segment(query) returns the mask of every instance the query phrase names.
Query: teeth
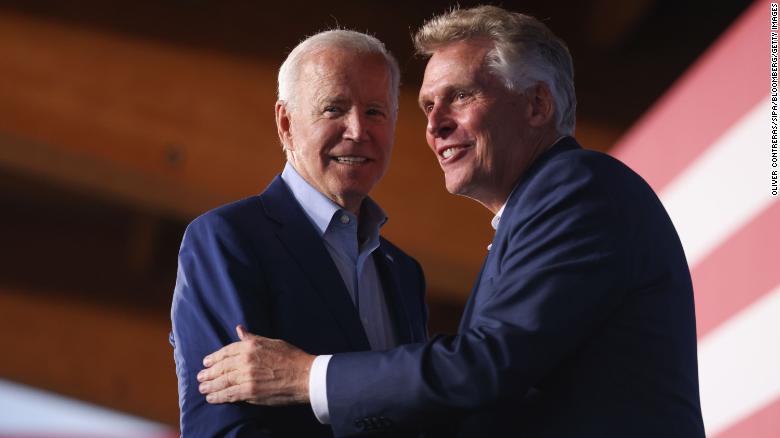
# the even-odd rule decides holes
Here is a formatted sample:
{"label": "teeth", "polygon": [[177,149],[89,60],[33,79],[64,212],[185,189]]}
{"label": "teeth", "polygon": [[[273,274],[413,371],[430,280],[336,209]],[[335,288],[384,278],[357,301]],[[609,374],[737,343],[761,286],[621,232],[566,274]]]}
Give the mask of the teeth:
{"label": "teeth", "polygon": [[443,158],[448,158],[455,154],[457,148],[455,147],[450,147],[452,148],[445,149],[442,154]]}
{"label": "teeth", "polygon": [[339,162],[340,163],[354,165],[361,164],[367,161],[367,159],[363,157],[346,156],[342,156],[340,157],[335,157],[335,160]]}

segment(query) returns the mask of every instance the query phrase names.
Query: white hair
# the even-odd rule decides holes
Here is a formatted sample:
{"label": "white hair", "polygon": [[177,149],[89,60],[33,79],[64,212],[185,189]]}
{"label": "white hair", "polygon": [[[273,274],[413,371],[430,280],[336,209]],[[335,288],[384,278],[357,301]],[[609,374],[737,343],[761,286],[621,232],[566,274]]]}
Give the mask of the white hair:
{"label": "white hair", "polygon": [[397,112],[400,81],[400,73],[397,61],[381,41],[374,37],[360,32],[342,29],[335,29],[321,32],[307,38],[298,44],[290,53],[279,69],[278,78],[278,99],[284,102],[288,105],[295,106],[294,98],[298,84],[302,62],[307,55],[318,50],[329,48],[336,48],[348,50],[363,54],[381,55],[386,61],[388,71],[390,75],[390,88],[393,110]]}
{"label": "white hair", "polygon": [[482,37],[493,41],[495,46],[486,57],[488,67],[502,79],[507,89],[521,91],[539,82],[545,83],[551,91],[555,105],[556,129],[560,135],[573,135],[576,115],[576,97],[573,78],[574,74],[571,56],[564,42],[558,38],[542,23],[532,16],[511,12],[495,6],[481,6],[468,9],[455,9],[427,21],[417,32],[414,37],[415,46],[418,53],[429,57],[439,48],[455,42]]}

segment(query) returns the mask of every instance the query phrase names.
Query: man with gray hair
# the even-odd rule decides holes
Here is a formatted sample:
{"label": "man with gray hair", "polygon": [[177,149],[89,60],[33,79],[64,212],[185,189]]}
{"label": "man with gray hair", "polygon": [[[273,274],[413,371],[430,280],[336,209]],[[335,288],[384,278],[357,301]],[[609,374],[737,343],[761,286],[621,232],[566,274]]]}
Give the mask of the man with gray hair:
{"label": "man with gray hair", "polygon": [[[209,405],[197,378],[205,355],[229,344],[243,351],[253,351],[253,339],[246,331],[289,341],[314,354],[368,350],[385,350],[404,343],[425,341],[427,311],[424,299],[424,279],[418,263],[378,235],[387,215],[367,195],[387,169],[392,147],[398,102],[399,72],[396,61],[376,38],[348,30],[324,31],[305,40],[292,51],[279,70],[279,98],[275,107],[278,133],[288,161],[284,169],[261,194],[212,210],[193,221],[185,232],[179,256],[179,269],[173,298],[171,339],[178,377],[182,435],[189,438],[218,436],[319,437],[333,436],[330,427],[320,424],[309,406],[272,408],[244,403]],[[252,380],[251,361],[233,361],[223,376],[224,382],[238,384]]]}
{"label": "man with gray hair", "polygon": [[[414,37],[417,50],[429,58],[418,101],[427,119],[426,137],[443,170],[448,191],[477,200],[495,215],[491,225],[497,230],[456,334],[387,351],[311,356],[279,341],[255,337],[264,354],[254,366],[260,377],[249,389],[214,384],[210,389],[210,402],[224,402],[226,394],[268,405],[284,404],[283,395],[310,401],[321,421],[330,422],[337,436],[345,436],[379,429],[412,428],[445,417],[454,428],[450,436],[489,437],[704,437],[698,390],[695,323],[692,287],[684,253],[671,221],[649,186],[626,166],[607,155],[581,149],[573,137],[575,110],[572,61],[565,45],[537,19],[491,6],[452,11],[428,21]],[[224,358],[231,353],[229,346],[207,357],[202,380],[208,383],[223,373]],[[272,376],[287,373],[303,376],[286,382]]]}

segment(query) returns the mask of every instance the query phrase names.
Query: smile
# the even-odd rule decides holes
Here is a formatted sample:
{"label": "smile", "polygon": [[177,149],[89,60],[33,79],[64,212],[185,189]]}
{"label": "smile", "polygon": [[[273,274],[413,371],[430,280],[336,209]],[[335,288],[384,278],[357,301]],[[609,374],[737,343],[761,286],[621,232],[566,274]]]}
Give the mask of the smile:
{"label": "smile", "polygon": [[465,150],[471,147],[470,145],[465,146],[457,145],[459,146],[454,146],[448,147],[442,150],[441,155],[444,160],[446,160],[454,156],[460,152]]}
{"label": "smile", "polygon": [[363,164],[369,161],[366,157],[350,156],[336,156],[331,158],[341,164],[345,164],[355,166]]}

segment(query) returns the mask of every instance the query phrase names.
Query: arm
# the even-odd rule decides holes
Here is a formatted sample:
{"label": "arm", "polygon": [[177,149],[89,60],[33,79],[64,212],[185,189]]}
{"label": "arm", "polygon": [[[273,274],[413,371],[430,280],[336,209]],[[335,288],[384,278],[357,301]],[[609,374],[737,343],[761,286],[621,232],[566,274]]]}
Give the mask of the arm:
{"label": "arm", "polygon": [[[426,344],[405,345],[385,352],[342,353],[332,356],[327,372],[327,396],[332,427],[336,435],[351,435],[378,427],[417,427],[458,411],[482,408],[495,403],[522,398],[528,390],[576,350],[622,302],[628,262],[626,224],[609,194],[615,183],[599,181],[597,173],[583,164],[564,161],[547,167],[546,172],[535,177],[506,211],[493,250],[498,252],[498,273],[476,292],[478,302],[469,329],[456,336],[437,337]],[[264,367],[287,373],[284,355],[264,355]],[[242,394],[240,398],[262,403],[274,397],[259,390],[256,394]]]}
{"label": "arm", "polygon": [[235,234],[235,230],[224,219],[213,213],[197,219],[186,230],[181,247],[177,278],[172,307],[173,342],[179,388],[179,399],[181,418],[181,432],[184,437],[194,437],[262,435],[264,408],[243,403],[224,405],[209,405],[199,390],[196,375],[202,368],[203,357],[237,339],[234,329],[240,322],[259,332],[267,332],[267,328],[257,324],[266,324],[269,319],[266,315],[246,315],[246,308],[258,313],[268,307],[258,300],[263,298],[261,291],[261,273],[251,252],[243,245],[246,241]]}
{"label": "arm", "polygon": [[[330,355],[313,357],[279,340],[265,338],[247,333],[239,326],[238,331],[242,342],[229,345],[206,357],[204,361],[206,368],[197,375],[209,403],[227,403],[241,400],[253,403],[273,406],[310,402],[317,420],[324,424],[328,424],[326,385],[326,371]],[[411,339],[418,342],[427,340],[427,328],[428,310],[425,298],[425,280],[421,266],[414,260],[396,249],[395,258],[399,271],[395,272],[400,288],[398,298],[407,309],[411,332]]]}
{"label": "arm", "polygon": [[403,346],[386,353],[335,354],[328,367],[327,388],[331,423],[337,434],[359,433],[367,418],[383,416],[399,426],[421,424],[455,411],[475,409],[521,397],[547,373],[573,352],[621,301],[626,258],[621,249],[621,222],[609,196],[609,187],[601,182],[588,170],[559,166],[534,179],[537,184],[527,186],[513,208],[505,213],[501,226],[503,230],[493,249],[496,253],[499,274],[487,281],[477,293],[474,317],[469,329],[456,336],[440,337],[424,345]]}

